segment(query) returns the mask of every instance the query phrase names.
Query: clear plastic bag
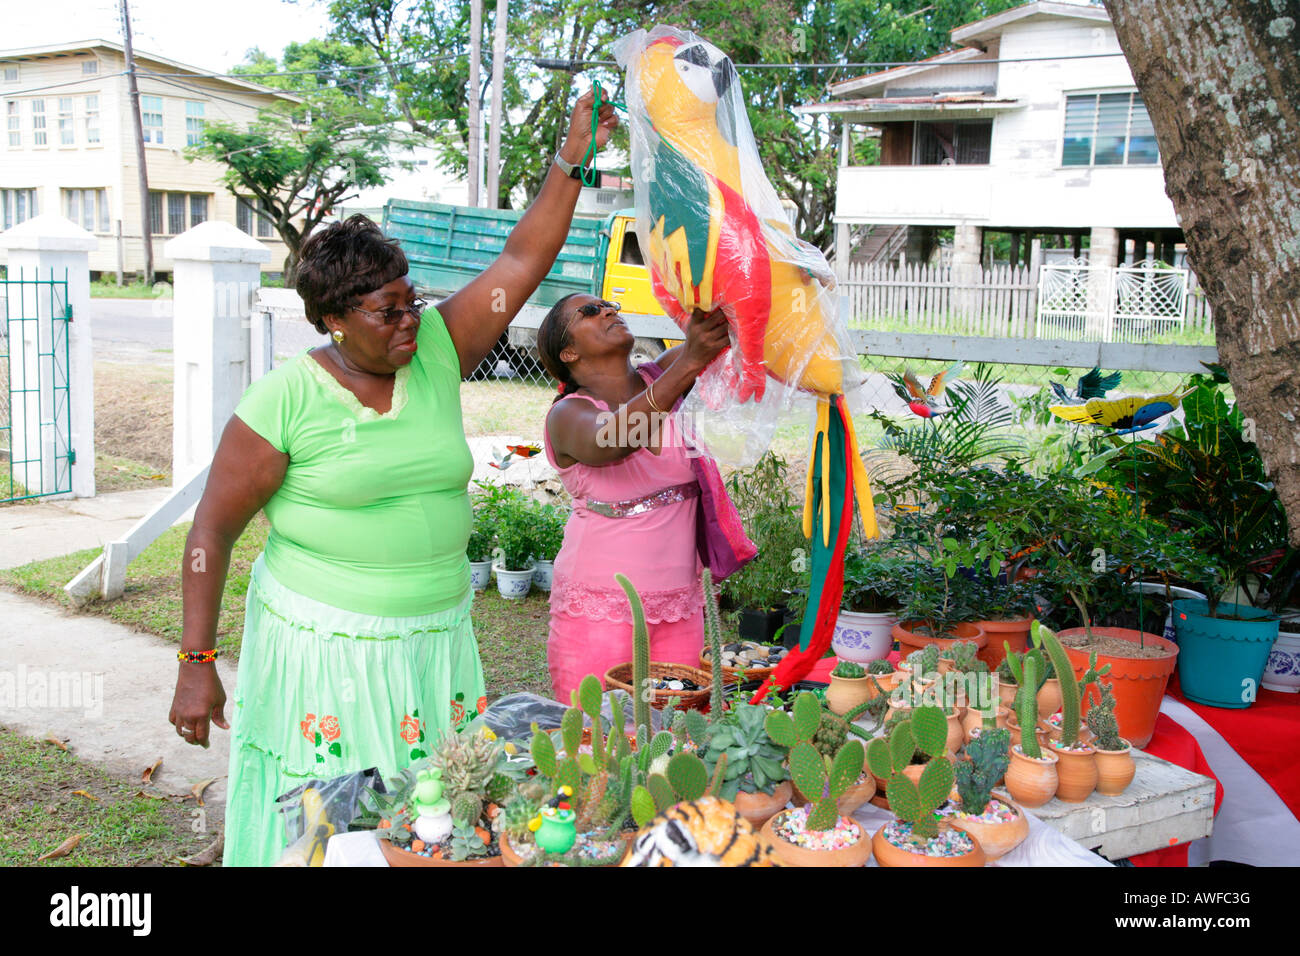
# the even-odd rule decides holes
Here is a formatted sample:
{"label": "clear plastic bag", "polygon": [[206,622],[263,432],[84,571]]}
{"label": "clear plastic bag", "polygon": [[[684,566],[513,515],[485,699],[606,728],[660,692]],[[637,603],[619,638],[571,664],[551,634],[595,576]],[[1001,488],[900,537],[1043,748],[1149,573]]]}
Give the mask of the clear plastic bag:
{"label": "clear plastic bag", "polygon": [[310,780],[278,797],[276,801],[284,818],[288,844],[275,866],[323,866],[326,842],[335,833],[347,832],[349,825],[357,815],[365,791],[369,788],[381,793],[386,792],[381,777],[376,767],[326,780]]}
{"label": "clear plastic bag", "polygon": [[[534,721],[542,729],[558,729],[568,705],[530,693],[515,693],[500,698],[494,702],[465,729],[469,733],[482,723],[503,739],[521,742],[526,746],[532,735],[531,725]],[[605,692],[602,698],[602,716],[607,732],[612,723],[613,706],[622,706],[624,714],[624,727],[633,728],[633,700],[624,690],[614,689]],[[658,730],[660,718],[659,711],[651,711],[652,730]]]}
{"label": "clear plastic bag", "polygon": [[630,130],[638,239],[650,271],[655,295],[669,316],[685,329],[693,309],[722,308],[729,321],[732,344],[701,376],[682,410],[698,436],[718,460],[734,465],[750,464],[767,448],[782,412],[791,409],[799,392],[824,395],[848,393],[864,380],[853,343],[841,314],[832,270],[819,250],[795,236],[777,194],[763,171],[735,68],[721,51],[696,35],[670,26],[632,32],[614,44],[615,59],[626,72],[625,89]]}

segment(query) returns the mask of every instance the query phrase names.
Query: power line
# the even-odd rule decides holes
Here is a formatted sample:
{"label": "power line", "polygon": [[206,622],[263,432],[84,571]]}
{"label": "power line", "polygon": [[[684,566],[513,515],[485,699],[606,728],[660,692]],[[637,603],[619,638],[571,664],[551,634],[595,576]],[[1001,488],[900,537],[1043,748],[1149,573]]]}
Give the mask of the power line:
{"label": "power line", "polygon": [[11,91],[5,90],[2,95],[6,98],[71,86],[93,83],[99,80],[112,78],[126,75],[126,70],[117,73],[89,75],[79,80],[44,86]]}

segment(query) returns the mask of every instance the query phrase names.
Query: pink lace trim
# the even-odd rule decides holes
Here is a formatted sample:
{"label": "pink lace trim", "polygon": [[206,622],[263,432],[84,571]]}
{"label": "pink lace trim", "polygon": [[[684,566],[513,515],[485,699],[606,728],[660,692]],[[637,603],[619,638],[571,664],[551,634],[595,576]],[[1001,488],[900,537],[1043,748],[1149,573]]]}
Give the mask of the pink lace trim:
{"label": "pink lace trim", "polygon": [[[551,611],[600,621],[631,622],[631,610],[626,596],[620,588],[605,588],[563,579],[557,576],[554,580],[550,596]],[[702,595],[698,584],[682,588],[639,592],[648,623],[674,623],[689,618],[702,607]]]}

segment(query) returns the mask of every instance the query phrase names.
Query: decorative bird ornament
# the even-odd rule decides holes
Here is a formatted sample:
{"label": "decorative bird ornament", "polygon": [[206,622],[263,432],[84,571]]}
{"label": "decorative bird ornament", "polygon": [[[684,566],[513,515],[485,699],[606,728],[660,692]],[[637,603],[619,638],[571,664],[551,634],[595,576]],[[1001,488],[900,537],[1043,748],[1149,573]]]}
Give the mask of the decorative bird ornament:
{"label": "decorative bird ornament", "polygon": [[856,499],[867,538],[878,534],[873,501],[843,392],[863,379],[855,348],[838,313],[833,273],[819,250],[796,237],[762,168],[734,65],[721,51],[692,33],[662,26],[622,37],[612,50],[625,71],[637,213],[637,231],[657,300],[684,329],[694,309],[724,311],[734,343],[697,382],[696,390],[710,409],[763,400],[769,378],[817,396],[817,421],[807,479],[803,523],[804,535],[812,538],[811,583],[799,643],[753,697],[757,703],[774,684],[787,689],[804,677],[830,646],[843,589],[843,563]]}
{"label": "decorative bird ornament", "polygon": [[1174,393],[1152,396],[1132,396],[1116,399],[1093,398],[1081,404],[1049,405],[1049,411],[1058,417],[1077,424],[1090,424],[1110,429],[1117,435],[1127,435],[1154,428],[1159,424],[1158,420],[1176,410],[1190,390],[1180,394]]}
{"label": "decorative bird ornament", "polygon": [[1053,391],[1062,404],[1079,404],[1095,398],[1104,398],[1109,391],[1119,387],[1122,380],[1122,373],[1117,371],[1106,375],[1102,374],[1099,367],[1095,367],[1090,371],[1078,379],[1073,393],[1067,392],[1063,384],[1056,382],[1050,383]]}
{"label": "decorative bird ornament", "polygon": [[924,388],[910,368],[905,367],[902,377],[891,376],[896,393],[904,400],[912,413],[924,419],[930,419],[951,412],[954,408],[941,402],[948,385],[961,373],[965,363],[960,360],[932,377],[928,386]]}

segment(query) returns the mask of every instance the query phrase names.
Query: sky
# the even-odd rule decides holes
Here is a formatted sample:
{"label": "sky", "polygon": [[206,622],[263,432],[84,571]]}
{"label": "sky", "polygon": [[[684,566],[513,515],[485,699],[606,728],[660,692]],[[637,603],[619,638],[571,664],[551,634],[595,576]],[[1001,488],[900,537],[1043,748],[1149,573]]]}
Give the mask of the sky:
{"label": "sky", "polygon": [[[291,3],[280,0],[129,0],[135,45],[138,49],[220,73],[243,60],[246,50],[256,45],[278,56],[287,43],[324,36],[329,24],[325,3],[307,0]],[[119,0],[47,0],[21,4],[5,0],[0,32],[0,50],[54,43],[99,38],[121,42]]]}

